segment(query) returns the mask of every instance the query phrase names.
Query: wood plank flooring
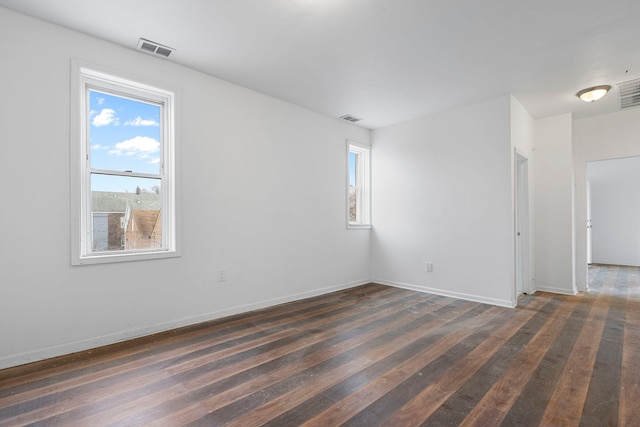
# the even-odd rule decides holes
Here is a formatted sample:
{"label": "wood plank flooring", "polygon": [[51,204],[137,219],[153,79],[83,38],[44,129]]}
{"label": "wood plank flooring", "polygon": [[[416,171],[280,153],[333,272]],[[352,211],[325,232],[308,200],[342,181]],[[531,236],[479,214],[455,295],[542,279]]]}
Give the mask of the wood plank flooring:
{"label": "wood plank flooring", "polygon": [[640,425],[640,267],[593,266],[590,271],[591,291],[574,297],[540,293],[522,298],[517,309],[508,309],[372,284],[193,326],[103,348],[0,371],[0,426],[183,426],[419,426],[629,426]]}

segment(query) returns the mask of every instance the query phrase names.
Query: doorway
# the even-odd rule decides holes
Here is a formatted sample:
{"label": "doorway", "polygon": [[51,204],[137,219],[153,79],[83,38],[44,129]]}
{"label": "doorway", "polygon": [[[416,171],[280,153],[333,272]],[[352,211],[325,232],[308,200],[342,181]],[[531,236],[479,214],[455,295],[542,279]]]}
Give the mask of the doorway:
{"label": "doorway", "polygon": [[587,163],[587,185],[586,189],[587,213],[586,217],[587,237],[587,265],[596,264],[634,266],[640,266],[640,157],[628,157],[612,159],[593,161]]}
{"label": "doorway", "polygon": [[530,254],[529,248],[530,242],[529,209],[529,188],[528,159],[521,153],[515,150],[514,158],[515,172],[514,170],[515,183],[515,211],[514,215],[515,221],[515,228],[514,232],[515,238],[515,301],[522,295],[531,292],[530,285],[530,264],[529,260]]}
{"label": "doorway", "polygon": [[[592,263],[592,235],[591,231],[592,227],[591,212],[591,185],[589,180],[587,179],[586,191],[587,213],[586,228],[587,226],[587,238],[586,236],[587,248],[586,252],[587,260],[587,266],[590,266]],[[589,288],[589,281],[587,284],[587,291]],[[589,277],[589,275],[586,276]]]}

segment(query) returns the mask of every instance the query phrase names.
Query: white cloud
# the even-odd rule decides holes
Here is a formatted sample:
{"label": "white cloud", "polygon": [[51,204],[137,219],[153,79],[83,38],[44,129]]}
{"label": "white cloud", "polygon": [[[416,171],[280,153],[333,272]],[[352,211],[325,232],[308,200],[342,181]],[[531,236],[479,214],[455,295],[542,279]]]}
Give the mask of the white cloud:
{"label": "white cloud", "polygon": [[102,150],[110,148],[108,146],[104,146],[99,144],[93,144],[92,146],[91,144],[91,149],[94,150]]}
{"label": "white cloud", "polygon": [[118,119],[115,115],[115,111],[111,109],[102,109],[100,113],[93,118],[92,124],[95,126],[103,126],[111,124],[111,123],[118,124]]}
{"label": "white cloud", "polygon": [[143,119],[139,116],[133,120],[125,122],[124,126],[158,126],[159,124],[155,120],[151,119]]}
{"label": "white cloud", "polygon": [[97,98],[97,101],[98,105],[102,105],[104,103],[105,99],[103,98]]}
{"label": "white cloud", "polygon": [[156,140],[152,138],[143,136],[136,136],[134,138],[117,143],[114,150],[109,151],[110,154],[121,156],[137,156],[142,159],[150,158],[154,153],[158,153],[160,149],[160,143]]}
{"label": "white cloud", "polygon": [[160,162],[160,158],[158,157],[154,157],[156,158],[152,158],[149,162],[148,160],[148,164],[159,164]]}

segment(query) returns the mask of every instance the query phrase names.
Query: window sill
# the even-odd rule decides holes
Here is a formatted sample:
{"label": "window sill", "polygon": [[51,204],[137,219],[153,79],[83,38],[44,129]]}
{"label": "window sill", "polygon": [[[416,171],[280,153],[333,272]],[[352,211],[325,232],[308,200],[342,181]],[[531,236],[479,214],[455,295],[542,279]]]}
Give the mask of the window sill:
{"label": "window sill", "polygon": [[372,229],[372,225],[370,224],[356,224],[350,223],[347,225],[347,229],[352,230],[367,230]]}
{"label": "window sill", "polygon": [[172,258],[181,257],[180,253],[176,251],[157,251],[159,252],[137,253],[109,254],[88,256],[79,258],[75,257],[72,261],[73,266],[100,264],[116,263],[134,261],[141,261],[159,259]]}

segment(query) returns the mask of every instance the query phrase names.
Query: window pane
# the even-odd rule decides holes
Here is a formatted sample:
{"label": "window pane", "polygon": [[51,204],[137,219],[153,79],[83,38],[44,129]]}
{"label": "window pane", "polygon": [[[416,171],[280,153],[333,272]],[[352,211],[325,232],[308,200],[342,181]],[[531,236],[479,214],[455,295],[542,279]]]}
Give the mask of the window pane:
{"label": "window pane", "polygon": [[162,204],[161,183],[159,179],[113,176],[98,174],[91,174],[91,230],[92,240],[91,251],[96,252],[130,250],[157,250],[162,249],[162,235],[161,208]]}
{"label": "window pane", "polygon": [[349,152],[349,185],[351,186],[355,186],[356,184],[357,168],[358,158],[358,154],[357,154],[353,152]]}
{"label": "window pane", "polygon": [[91,168],[97,169],[159,174],[160,170],[160,141],[161,135],[160,126],[161,106],[101,92],[90,89],[89,94],[89,104],[88,121]]}
{"label": "window pane", "polygon": [[359,154],[350,150],[348,162],[349,170],[349,196],[348,201],[349,205],[348,208],[349,222],[355,223],[359,221],[359,188],[358,189],[359,181],[358,172]]}
{"label": "window pane", "polygon": [[348,199],[349,205],[348,207],[349,221],[354,223],[358,221],[357,214],[358,211],[357,206],[357,200],[358,200],[356,188],[352,186],[349,186],[349,197]]}

